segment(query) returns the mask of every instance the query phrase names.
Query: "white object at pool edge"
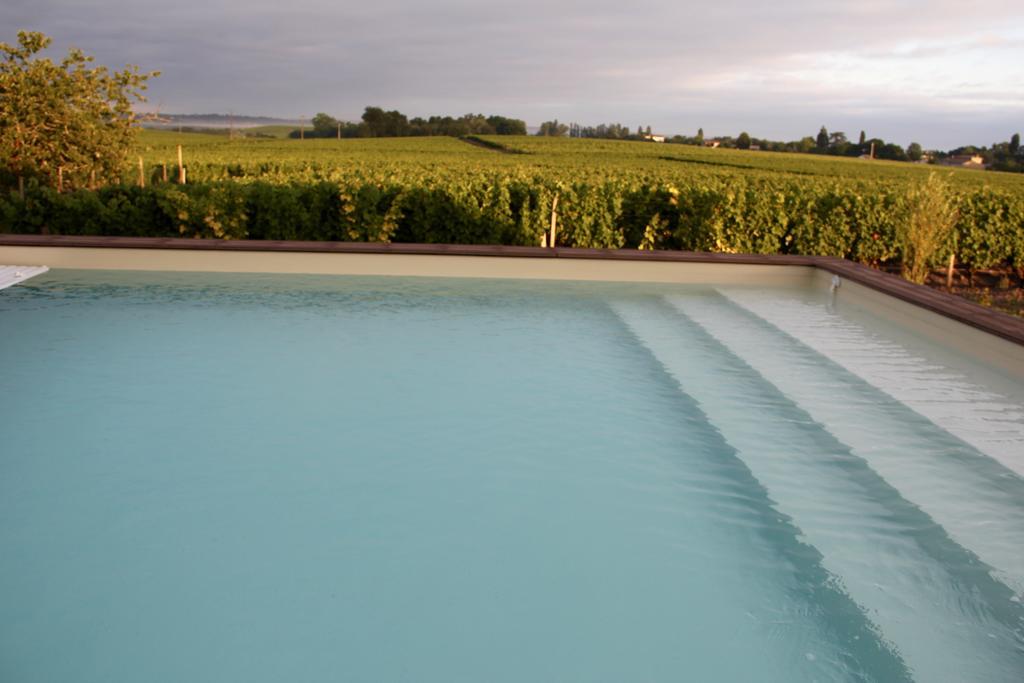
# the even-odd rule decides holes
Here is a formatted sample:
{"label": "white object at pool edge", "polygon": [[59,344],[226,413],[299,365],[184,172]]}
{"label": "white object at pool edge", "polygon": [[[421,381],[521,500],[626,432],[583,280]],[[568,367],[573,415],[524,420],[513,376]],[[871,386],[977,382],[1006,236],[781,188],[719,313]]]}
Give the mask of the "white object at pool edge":
{"label": "white object at pool edge", "polygon": [[49,268],[45,266],[12,266],[0,265],[0,290],[19,283],[37,275],[47,272]]}

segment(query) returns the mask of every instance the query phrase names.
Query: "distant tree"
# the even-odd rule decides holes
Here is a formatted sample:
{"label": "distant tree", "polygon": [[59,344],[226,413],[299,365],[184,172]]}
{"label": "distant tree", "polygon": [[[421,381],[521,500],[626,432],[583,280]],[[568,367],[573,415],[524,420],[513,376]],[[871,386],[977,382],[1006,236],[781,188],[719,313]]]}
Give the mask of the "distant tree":
{"label": "distant tree", "polygon": [[487,118],[487,122],[494,130],[494,134],[501,135],[525,135],[527,134],[525,121],[509,118],[502,116],[491,116]]}
{"label": "distant tree", "polygon": [[816,146],[819,151],[823,151],[827,150],[829,143],[829,135],[827,130],[825,126],[822,126],[817,136],[816,141]]}
{"label": "distant tree", "polygon": [[588,138],[620,139],[629,139],[632,135],[629,128],[619,123],[611,123],[609,124],[600,124],[596,126],[584,126],[576,125],[574,133],[575,137]]}
{"label": "distant tree", "polygon": [[808,135],[795,144],[795,151],[806,153],[812,152],[815,148],[816,144],[815,138],[809,137]]}
{"label": "distant tree", "polygon": [[385,120],[386,116],[383,108],[367,106],[361,118],[368,137],[373,137],[382,135],[386,125]]}
{"label": "distant tree", "polygon": [[463,123],[465,127],[465,134],[484,135],[496,133],[494,129],[482,114],[475,114],[469,113],[460,117],[459,121]]}
{"label": "distant tree", "polygon": [[695,140],[697,145],[703,145],[704,141],[704,132],[702,128],[699,128]]}
{"label": "distant tree", "polygon": [[736,140],[736,147],[739,149],[749,149],[751,145],[751,139],[748,133],[744,131],[740,133]]}
{"label": "distant tree", "polygon": [[876,143],[875,150],[875,158],[891,160],[902,161],[907,161],[907,153],[901,146],[893,143],[885,143],[881,139],[873,141]]}
{"label": "distant tree", "polygon": [[865,141],[862,154],[871,155],[873,149],[874,151],[872,158],[879,158],[879,151],[886,143],[881,138],[870,138]]}
{"label": "distant tree", "polygon": [[858,145],[862,148],[865,144],[866,140],[866,134],[864,130],[861,130],[860,133]]}
{"label": "distant tree", "polygon": [[367,106],[364,111],[362,119],[368,137],[396,137],[410,135],[411,129],[407,117],[396,110],[386,111],[379,107]]}
{"label": "distant tree", "polygon": [[645,135],[647,136],[651,136],[652,134],[652,130],[650,125],[648,125],[645,130]]}
{"label": "distant tree", "polygon": [[339,121],[325,113],[321,112],[316,115],[312,120],[313,132],[313,137],[331,137],[337,135],[339,125]]}
{"label": "distant tree", "polygon": [[110,72],[105,66],[90,67],[93,58],[74,48],[58,63],[36,56],[51,44],[51,38],[41,33],[19,31],[17,46],[0,42],[0,163],[16,178],[34,177],[44,184],[56,187],[59,175],[65,188],[84,187],[93,181],[114,181],[119,179],[134,141],[134,134],[139,120],[132,108],[133,101],[142,102],[147,79],[157,76],[159,72],[141,73],[131,64],[118,72]]}
{"label": "distant tree", "polygon": [[1020,134],[1014,134],[1008,142],[994,143],[989,151],[983,154],[991,169],[1001,171],[1024,172],[1024,151],[1020,146]]}
{"label": "distant tree", "polygon": [[539,136],[560,137],[565,136],[568,131],[568,127],[567,125],[559,123],[557,119],[554,120],[543,122],[540,127],[537,134]]}
{"label": "distant tree", "polygon": [[829,154],[843,156],[849,154],[851,150],[856,153],[856,148],[852,148],[844,132],[837,131],[828,135],[829,142],[827,151]]}
{"label": "distant tree", "polygon": [[922,159],[923,155],[923,150],[921,145],[917,142],[913,142],[906,148],[906,156],[911,161],[918,161]]}

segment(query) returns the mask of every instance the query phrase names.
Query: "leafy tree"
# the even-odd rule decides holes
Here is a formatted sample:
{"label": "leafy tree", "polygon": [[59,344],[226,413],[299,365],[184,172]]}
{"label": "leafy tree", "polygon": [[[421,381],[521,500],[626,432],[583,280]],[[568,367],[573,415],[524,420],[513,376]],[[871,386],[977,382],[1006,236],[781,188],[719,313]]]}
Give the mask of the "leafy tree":
{"label": "leafy tree", "polygon": [[911,161],[918,161],[922,159],[923,155],[923,150],[921,145],[917,142],[913,142],[907,147],[906,154],[907,158]]}
{"label": "leafy tree", "polygon": [[749,149],[751,145],[751,139],[748,133],[744,131],[745,132],[741,132],[736,141],[736,147],[739,149]]}
{"label": "leafy tree", "polygon": [[815,139],[807,135],[795,144],[795,151],[806,153],[813,151],[816,145]]}
{"label": "leafy tree", "polygon": [[994,143],[991,149],[982,153],[987,162],[993,170],[1016,172],[1024,172],[1024,155],[1021,151],[1019,134],[1014,134],[1008,142]]}
{"label": "leafy tree", "polygon": [[60,175],[66,188],[85,187],[94,181],[103,182],[120,180],[139,119],[132,109],[133,102],[146,101],[142,95],[148,79],[158,76],[158,72],[142,73],[130,64],[121,71],[110,72],[105,66],[91,66],[93,58],[74,48],[58,63],[36,55],[51,44],[52,38],[38,32],[19,31],[17,45],[0,44],[0,162],[14,178],[37,178],[40,183],[56,186]]}
{"label": "leafy tree", "polygon": [[623,139],[627,139],[631,137],[630,128],[618,123],[611,123],[609,124],[600,124],[596,126],[581,126],[577,125],[575,129],[575,137],[584,138]]}
{"label": "leafy tree", "polygon": [[[317,114],[313,120],[313,130],[305,133],[305,137],[319,138],[340,136],[345,138],[366,137],[439,136],[462,136],[471,134],[526,135],[526,125],[524,121],[496,115],[487,116],[471,113],[455,118],[448,116],[415,117],[410,120],[399,111],[385,111],[378,107],[366,107],[360,124],[338,120],[324,113]],[[288,135],[294,139],[304,137],[297,128]]]}
{"label": "leafy tree", "polygon": [[339,125],[339,121],[325,113],[320,112],[312,120],[313,131],[314,137],[329,137],[337,134]]}
{"label": "leafy tree", "polygon": [[369,106],[365,108],[362,120],[367,132],[367,137],[398,137],[408,135],[410,131],[410,126],[407,117],[396,110],[385,111],[379,107]]}
{"label": "leafy tree", "polygon": [[864,130],[863,129],[860,133],[858,145],[861,147],[865,146],[866,140],[866,134]]}
{"label": "leafy tree", "polygon": [[539,136],[549,136],[558,137],[565,136],[568,131],[568,126],[560,123],[556,120],[543,122],[540,127],[537,134]]}
{"label": "leafy tree", "polygon": [[886,143],[880,139],[875,139],[875,158],[898,161],[907,161],[907,153],[900,145],[893,143]]}
{"label": "leafy tree", "polygon": [[487,122],[493,129],[494,134],[501,135],[526,135],[526,125],[524,121],[495,115],[487,118]]}
{"label": "leafy tree", "polygon": [[704,145],[704,132],[702,128],[699,128],[695,140],[697,145]]}
{"label": "leafy tree", "polygon": [[829,143],[829,135],[827,130],[825,126],[822,126],[817,136],[816,141],[816,146],[819,151],[823,151],[827,150]]}

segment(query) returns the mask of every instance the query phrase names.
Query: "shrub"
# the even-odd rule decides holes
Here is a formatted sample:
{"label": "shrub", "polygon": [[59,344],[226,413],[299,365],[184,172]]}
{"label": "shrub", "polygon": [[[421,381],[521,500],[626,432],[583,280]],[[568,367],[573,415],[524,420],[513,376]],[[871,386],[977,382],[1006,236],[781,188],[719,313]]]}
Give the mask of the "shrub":
{"label": "shrub", "polygon": [[902,250],[902,272],[904,277],[912,282],[924,283],[941,253],[949,253],[960,212],[951,200],[949,185],[933,172],[926,182],[908,192],[908,211],[900,234]]}
{"label": "shrub", "polygon": [[431,175],[390,177],[357,171],[336,179],[213,180],[191,184],[158,183],[145,188],[117,185],[62,194],[31,180],[22,198],[17,191],[0,194],[0,232],[239,239],[314,240],[537,245],[549,226],[554,196],[558,196],[558,245],[572,247],[670,249],[704,251],[833,255],[873,264],[903,264],[907,277],[918,282],[955,248],[959,263],[971,269],[1010,265],[1024,272],[1024,196],[986,188],[954,192],[938,175],[908,192],[889,183],[767,178],[738,174],[721,179],[703,178],[690,184],[669,184],[655,174],[561,182],[544,173],[482,173],[448,179]]}

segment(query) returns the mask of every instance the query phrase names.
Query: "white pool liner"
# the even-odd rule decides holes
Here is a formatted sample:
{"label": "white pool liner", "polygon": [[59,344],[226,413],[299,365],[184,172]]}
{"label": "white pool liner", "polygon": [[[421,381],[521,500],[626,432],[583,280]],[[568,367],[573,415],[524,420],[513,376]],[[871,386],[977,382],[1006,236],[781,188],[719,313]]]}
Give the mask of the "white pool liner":
{"label": "white pool liner", "polygon": [[916,412],[1016,473],[1024,477],[1024,409],[952,370],[936,366],[916,353],[830,311],[824,306],[767,296],[763,293],[731,289],[719,291],[729,300],[759,317]]}
{"label": "white pool liner", "polygon": [[24,281],[37,275],[47,272],[49,268],[45,266],[28,266],[6,265],[0,265],[0,290],[1,290]]}

